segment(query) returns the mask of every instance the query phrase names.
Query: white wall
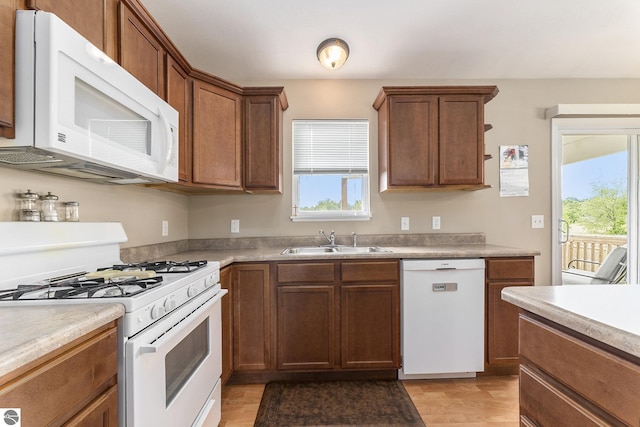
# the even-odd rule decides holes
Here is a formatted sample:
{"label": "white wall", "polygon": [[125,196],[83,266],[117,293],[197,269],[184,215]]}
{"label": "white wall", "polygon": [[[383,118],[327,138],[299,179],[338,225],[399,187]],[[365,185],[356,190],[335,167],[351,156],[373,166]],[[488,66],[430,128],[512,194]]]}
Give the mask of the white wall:
{"label": "white wall", "polygon": [[[400,233],[400,216],[410,216],[412,233],[431,232],[431,215],[441,216],[442,232],[485,232],[488,243],[540,250],[542,255],[536,258],[536,284],[548,284],[550,279],[550,156],[550,122],[544,119],[544,109],[560,103],[640,103],[640,79],[626,80],[569,79],[565,80],[496,80],[477,81],[385,81],[379,80],[345,81],[341,80],[237,82],[245,86],[284,85],[290,106],[284,115],[284,193],[280,195],[230,195],[188,196],[137,186],[106,186],[0,168],[0,221],[11,221],[15,206],[14,193],[30,189],[35,192],[51,192],[60,196],[60,200],[79,200],[82,221],[122,221],[129,238],[127,247],[191,238],[268,236],[287,235],[316,236],[319,228],[333,230],[338,234]],[[427,192],[379,194],[377,180],[377,113],[371,106],[382,85],[443,85],[447,84],[496,84],[501,92],[485,108],[485,118],[494,128],[485,134],[486,150],[494,158],[485,162],[486,180],[494,188],[472,192]],[[366,118],[370,119],[371,197],[372,220],[368,222],[291,223],[291,120],[299,118]],[[512,144],[529,144],[529,161],[530,197],[499,198],[499,179],[498,146]],[[531,214],[544,214],[546,220],[545,229],[530,229]],[[230,219],[240,219],[240,234],[230,234]],[[170,220],[169,237],[161,237],[161,220]]]}

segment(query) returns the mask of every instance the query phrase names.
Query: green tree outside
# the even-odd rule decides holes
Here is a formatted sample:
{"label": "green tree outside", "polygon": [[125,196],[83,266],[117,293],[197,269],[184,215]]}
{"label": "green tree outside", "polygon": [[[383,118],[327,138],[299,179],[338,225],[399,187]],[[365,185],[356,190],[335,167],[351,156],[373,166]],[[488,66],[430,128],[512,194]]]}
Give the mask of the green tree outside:
{"label": "green tree outside", "polygon": [[563,200],[563,218],[572,226],[578,226],[585,230],[591,234],[614,235],[627,235],[627,219],[628,205],[626,188],[620,183],[614,183],[604,184],[592,183],[592,197],[582,200],[571,198]]}

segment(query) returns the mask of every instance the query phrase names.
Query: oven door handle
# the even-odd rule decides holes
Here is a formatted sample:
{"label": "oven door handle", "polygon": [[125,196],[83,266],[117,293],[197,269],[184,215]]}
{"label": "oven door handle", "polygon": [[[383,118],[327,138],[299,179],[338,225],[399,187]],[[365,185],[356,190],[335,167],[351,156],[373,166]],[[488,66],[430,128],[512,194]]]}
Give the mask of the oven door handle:
{"label": "oven door handle", "polygon": [[139,345],[139,354],[154,353],[159,352],[160,348],[167,342],[171,340],[175,337],[183,333],[187,328],[191,328],[193,326],[188,322],[181,321],[189,317],[196,316],[207,310],[222,298],[227,292],[225,289],[224,291],[220,291],[213,297],[194,310],[177,322],[175,326],[171,328],[168,332],[163,334],[151,343]]}

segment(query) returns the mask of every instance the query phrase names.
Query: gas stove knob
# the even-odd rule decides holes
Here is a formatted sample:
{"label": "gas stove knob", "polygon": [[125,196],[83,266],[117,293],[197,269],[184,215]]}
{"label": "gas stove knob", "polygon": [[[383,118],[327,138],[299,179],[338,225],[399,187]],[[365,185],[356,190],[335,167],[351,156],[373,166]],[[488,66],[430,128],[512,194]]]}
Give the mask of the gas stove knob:
{"label": "gas stove knob", "polygon": [[189,298],[196,296],[198,292],[196,286],[190,286],[187,291],[187,294]]}
{"label": "gas stove knob", "polygon": [[153,306],[151,312],[151,318],[155,320],[161,317],[165,314],[165,308],[162,306]]}
{"label": "gas stove knob", "polygon": [[164,308],[165,312],[168,312],[176,308],[176,302],[173,297],[168,297],[164,302]]}
{"label": "gas stove knob", "polygon": [[214,281],[214,277],[212,276],[210,276],[205,279],[205,288],[207,288],[213,286],[215,284]]}

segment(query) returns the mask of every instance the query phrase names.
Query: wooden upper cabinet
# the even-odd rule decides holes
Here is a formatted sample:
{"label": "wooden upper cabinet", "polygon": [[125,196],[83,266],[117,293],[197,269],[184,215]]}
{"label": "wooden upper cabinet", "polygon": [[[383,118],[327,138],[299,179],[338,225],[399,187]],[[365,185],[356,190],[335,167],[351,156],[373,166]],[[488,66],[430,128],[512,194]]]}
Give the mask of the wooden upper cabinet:
{"label": "wooden upper cabinet", "polygon": [[242,190],[242,179],[241,175],[242,165],[241,148],[242,136],[241,131],[242,109],[242,98],[240,94],[207,82],[196,79],[193,84],[193,170],[192,183],[206,185],[215,188],[238,190]]}
{"label": "wooden upper cabinet", "polygon": [[247,191],[273,192],[282,193],[282,112],[288,108],[286,96],[282,87],[255,87],[253,88],[244,88],[243,95],[244,105],[244,187]]}
{"label": "wooden upper cabinet", "polygon": [[180,181],[189,182],[191,179],[191,148],[189,131],[190,115],[190,80],[185,70],[168,54],[167,59],[166,88],[166,99],[169,104],[179,112],[179,159],[178,172]]}
{"label": "wooden upper cabinet", "polygon": [[484,104],[493,98],[499,90],[494,86],[428,86],[424,87],[383,87],[373,105],[378,112],[379,140],[379,177],[380,191],[431,189],[474,189],[487,188],[484,184]]}
{"label": "wooden upper cabinet", "polygon": [[31,9],[36,9],[54,13],[93,44],[108,55],[115,60],[117,55],[116,31],[117,25],[116,15],[117,11],[117,0],[83,0],[80,8],[77,0],[27,0],[27,7]]}
{"label": "wooden upper cabinet", "polygon": [[119,29],[120,49],[119,53],[120,59],[120,65],[128,71],[155,93],[164,98],[165,90],[164,80],[165,70],[165,49],[151,31],[147,28],[139,17],[125,2],[119,2],[119,9],[120,24]]}

